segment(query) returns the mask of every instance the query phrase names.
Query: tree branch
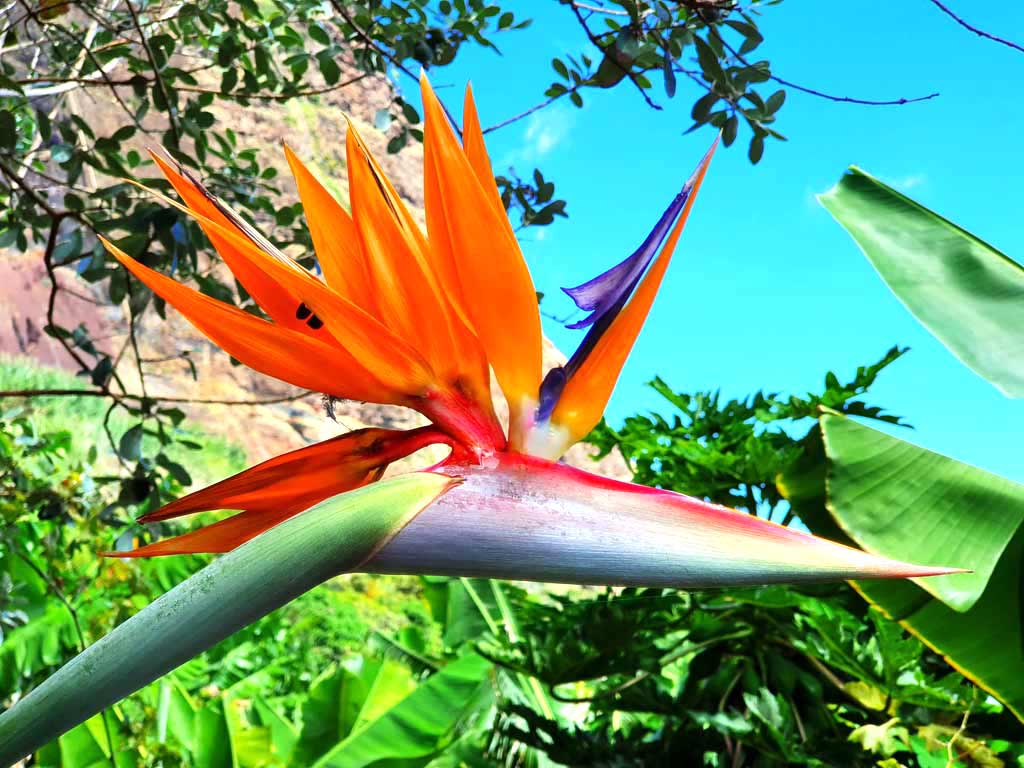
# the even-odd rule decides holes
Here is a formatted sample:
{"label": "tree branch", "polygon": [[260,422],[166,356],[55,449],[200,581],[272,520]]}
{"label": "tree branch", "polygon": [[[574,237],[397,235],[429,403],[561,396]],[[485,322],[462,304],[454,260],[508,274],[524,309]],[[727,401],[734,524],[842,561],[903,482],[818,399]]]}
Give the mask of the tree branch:
{"label": "tree branch", "polygon": [[[81,40],[72,33],[59,24],[51,25],[44,25],[39,19],[37,14],[25,0],[19,0],[36,22],[46,31],[52,28],[71,40],[75,45],[79,46],[82,55],[87,58],[108,85],[110,85],[109,78],[103,66],[96,58],[91,48],[91,40]],[[111,85],[110,90],[113,97],[138,130],[146,132],[134,113],[129,108],[115,88]]]}
{"label": "tree branch", "polygon": [[577,84],[558,95],[554,96],[519,113],[483,129],[482,133],[486,134],[507,126],[549,106],[556,101],[575,92],[581,88],[583,84]]}
{"label": "tree branch", "polygon": [[[919,102],[930,100],[939,96],[939,92],[934,92],[925,96],[887,100],[874,100],[834,95],[789,81],[770,73],[769,78],[773,81],[797,91],[835,102],[850,103],[871,106],[893,106]],[[706,27],[734,58],[746,67],[751,66],[747,59],[740,54],[727,42],[712,23],[705,21]]]}
{"label": "tree branch", "polygon": [[[661,106],[654,102],[641,85],[632,71],[612,59],[618,68],[626,75],[636,88],[643,98],[649,107],[658,111],[662,110]],[[605,50],[590,29],[579,8],[575,3],[571,6],[574,14],[578,22],[584,31],[589,41],[605,56]]]}
{"label": "tree branch", "polygon": [[572,5],[577,8],[597,13],[614,16],[630,16],[627,10],[610,9],[581,2],[573,2]]}
{"label": "tree branch", "polygon": [[50,389],[0,390],[0,399],[11,398],[56,397],[84,397],[107,398],[118,400],[124,400],[204,405],[247,406],[255,406],[276,404],[295,401],[313,394],[310,390],[295,394],[258,400],[232,400],[150,395],[146,396],[132,393],[116,394],[106,389],[95,389],[50,388]]}
{"label": "tree branch", "polygon": [[144,32],[141,27],[138,17],[131,0],[126,0],[127,7],[140,38],[140,42],[153,69],[156,84],[162,94],[166,107],[169,125],[176,148],[180,147],[181,139],[174,113],[175,108],[170,99],[170,93],[165,84],[161,75],[160,70]]}
{"label": "tree branch", "polygon": [[1020,52],[1024,52],[1024,47],[1013,42],[984,31],[968,23],[962,18],[956,14],[939,0],[930,0],[930,2],[955,21],[960,26],[981,37],[1006,46],[1011,48]]}
{"label": "tree branch", "polygon": [[[98,71],[81,77],[67,78],[30,79],[15,81],[21,84],[33,82],[46,82],[50,85],[26,89],[22,92],[9,89],[0,89],[0,97],[22,97],[30,99],[56,95],[70,91],[80,87],[91,86],[112,86],[115,82],[107,78],[107,74],[121,62],[122,58],[115,58],[108,62]],[[99,82],[102,78],[106,82]]]}
{"label": "tree branch", "polygon": [[406,67],[395,57],[376,43],[371,36],[358,27],[343,6],[339,0],[330,0],[331,5],[353,30],[360,39],[405,74],[414,80],[418,80],[418,76]]}
{"label": "tree branch", "polygon": [[344,81],[328,86],[307,89],[290,93],[275,94],[265,93],[231,93],[197,86],[179,85],[177,89],[183,91],[214,94],[213,95],[237,100],[247,99],[281,101],[323,94],[335,91],[358,82],[371,75],[368,71],[358,75]]}

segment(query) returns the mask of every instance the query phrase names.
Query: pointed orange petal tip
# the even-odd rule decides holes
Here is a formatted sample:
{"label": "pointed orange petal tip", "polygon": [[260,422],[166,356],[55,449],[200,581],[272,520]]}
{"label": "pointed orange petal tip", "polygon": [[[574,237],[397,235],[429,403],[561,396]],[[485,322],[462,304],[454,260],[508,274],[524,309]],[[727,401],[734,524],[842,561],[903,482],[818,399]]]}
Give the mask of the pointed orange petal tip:
{"label": "pointed orange petal tip", "polygon": [[173,554],[226,552],[264,531],[327,498],[372,483],[379,479],[389,464],[429,445],[449,442],[449,438],[431,425],[407,431],[372,428],[362,429],[278,456],[201,490],[187,495],[139,518],[140,523],[156,522],[204,511],[241,510],[239,514],[182,535],[161,540],[130,551],[102,553],[114,557],[144,557]]}
{"label": "pointed orange petal tip", "polygon": [[[297,302],[292,312],[303,321],[315,314],[318,321],[315,329],[318,333],[327,333],[333,340],[333,348],[339,350],[335,364],[361,371],[361,377],[353,377],[357,383],[370,376],[377,380],[378,391],[392,399],[380,399],[383,395],[370,392],[365,396],[339,395],[351,399],[400,404],[407,404],[408,395],[423,395],[435,380],[422,357],[405,341],[374,317],[333,290],[294,261],[278,251],[273,253],[260,246],[249,234],[218,223],[137,182],[131,183],[199,221],[208,230],[224,238],[254,266],[279,283]],[[333,388],[348,384],[343,375]],[[396,392],[402,392],[396,399],[391,394]],[[329,394],[335,394],[330,390],[318,389]]]}
{"label": "pointed orange petal tip", "polygon": [[405,395],[385,384],[345,350],[308,335],[266,321],[254,315],[200,293],[143,265],[104,238],[100,238],[103,244],[127,270],[185,316],[191,324],[226,352],[252,369],[302,388],[339,397],[375,402],[406,403]]}
{"label": "pointed orange petal tip", "polygon": [[328,285],[340,295],[371,314],[378,314],[367,261],[356,226],[348,212],[302,162],[287,143],[283,141],[283,149],[297,187],[316,255]]}
{"label": "pointed orange petal tip", "polygon": [[444,277],[458,280],[460,305],[482,345],[512,412],[512,423],[521,422],[520,405],[536,397],[541,378],[541,328],[535,288],[504,210],[499,210],[456,137],[446,113],[423,73],[421,80],[425,117],[424,157],[431,241],[444,242],[447,251],[455,255],[457,268],[447,270]]}

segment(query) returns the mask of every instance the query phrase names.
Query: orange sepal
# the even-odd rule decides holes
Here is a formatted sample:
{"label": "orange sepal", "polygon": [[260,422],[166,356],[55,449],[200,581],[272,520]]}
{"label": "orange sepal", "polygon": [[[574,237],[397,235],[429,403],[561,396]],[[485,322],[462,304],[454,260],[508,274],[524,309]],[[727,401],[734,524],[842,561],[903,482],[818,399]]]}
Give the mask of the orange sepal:
{"label": "orange sepal", "polygon": [[448,385],[462,381],[461,388],[470,390],[486,410],[491,409],[486,362],[479,342],[458,316],[429,258],[429,246],[417,223],[373,156],[355,126],[350,122],[347,129],[347,155],[351,203],[356,224],[366,252],[371,255],[371,271],[381,313],[390,327],[414,344],[440,379]]}
{"label": "orange sepal", "polygon": [[[278,282],[302,303],[295,308],[310,310],[320,322],[316,330],[325,325],[325,329],[352,358],[359,360],[362,367],[373,370],[374,375],[394,389],[415,397],[423,396],[436,380],[425,362],[415,349],[364,310],[347,300],[293,261],[280,258],[257,245],[248,235],[209,219],[157,192],[137,185],[170,205],[194,217],[202,224],[226,239],[257,267]],[[396,402],[389,400],[373,400],[373,402]]]}
{"label": "orange sepal", "polygon": [[[296,317],[295,310],[299,301],[258,267],[227,239],[222,236],[212,227],[204,226],[203,219],[196,219],[215,249],[244,288],[275,323],[306,334],[314,333],[307,324]],[[232,219],[228,217],[206,189],[189,175],[175,168],[157,153],[150,150],[151,157],[188,207],[200,216],[227,228],[237,228]]]}
{"label": "orange sepal", "polygon": [[675,225],[659,254],[626,306],[610,325],[581,365],[568,380],[551,415],[551,423],[567,431],[567,445],[577,442],[586,436],[599,422],[610,398],[623,366],[648,315],[700,187],[718,141],[706,156],[694,177],[692,189]]}
{"label": "orange sepal", "polygon": [[363,250],[357,228],[351,216],[295,155],[286,143],[284,151],[296,183],[315,250],[326,281],[330,287],[353,303],[372,313],[377,312],[366,255]]}
{"label": "orange sepal", "polygon": [[446,441],[441,433],[429,426],[409,431],[370,428],[359,430],[278,456],[197,492],[190,494],[140,518],[139,522],[154,522],[202,511],[225,509],[243,510],[241,513],[183,535],[159,541],[131,551],[104,553],[112,556],[132,557],[203,552],[226,552],[271,527],[329,497],[376,481],[390,463],[430,444]]}
{"label": "orange sepal", "polygon": [[497,210],[509,233],[514,237],[511,223],[505,213],[500,193],[496,184],[473,95],[471,86],[467,84],[465,95],[463,117],[463,143],[464,151],[474,171],[479,182]]}
{"label": "orange sepal", "polygon": [[325,343],[311,336],[276,325],[185,286],[141,264],[102,237],[104,245],[130,272],[158,295],[181,312],[196,328],[226,352],[254,370],[300,387],[344,398],[384,403],[405,403],[404,393],[385,385],[343,348]]}
{"label": "orange sepal", "polygon": [[243,512],[184,534],[168,538],[128,551],[102,552],[102,556],[132,558],[203,553],[223,553],[231,550],[259,534],[280,523],[304,509],[288,509],[281,508],[274,510],[256,510]]}
{"label": "orange sepal", "polygon": [[513,423],[518,423],[523,410],[536,398],[541,378],[541,329],[535,288],[504,212],[497,209],[455,136],[442,108],[424,75],[421,82],[425,112],[425,169],[427,189],[436,192],[427,203],[435,209],[429,211],[428,222],[433,228],[431,236],[443,244],[446,238],[436,231],[443,227],[457,278],[464,310],[484,348],[490,363],[509,403]]}

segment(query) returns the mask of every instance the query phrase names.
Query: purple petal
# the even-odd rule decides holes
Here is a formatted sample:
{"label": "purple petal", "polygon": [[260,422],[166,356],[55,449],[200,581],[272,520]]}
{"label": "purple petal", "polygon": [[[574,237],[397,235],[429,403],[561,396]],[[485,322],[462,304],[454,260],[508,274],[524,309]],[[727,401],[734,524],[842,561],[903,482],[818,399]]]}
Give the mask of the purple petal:
{"label": "purple petal", "polygon": [[562,393],[568,378],[566,369],[560,365],[549,370],[541,383],[536,414],[537,421],[544,422],[549,419]]}
{"label": "purple petal", "polygon": [[701,171],[708,163],[717,144],[717,140],[660,218],[653,229],[637,250],[623,261],[591,280],[576,287],[563,289],[573,300],[580,309],[591,313],[582,320],[566,326],[571,329],[589,328],[583,340],[565,366],[550,370],[541,384],[536,415],[539,422],[547,421],[553,411],[567,383],[587,358],[628,301],[667,237],[670,230],[683,210]]}
{"label": "purple petal", "polygon": [[623,296],[629,297],[644,272],[654,258],[679,214],[683,209],[692,187],[692,178],[673,200],[653,229],[637,250],[623,261],[596,277],[576,287],[562,289],[576,304],[578,308],[591,313],[586,318],[566,326],[570,329],[579,329],[593,324],[602,316],[619,303]]}

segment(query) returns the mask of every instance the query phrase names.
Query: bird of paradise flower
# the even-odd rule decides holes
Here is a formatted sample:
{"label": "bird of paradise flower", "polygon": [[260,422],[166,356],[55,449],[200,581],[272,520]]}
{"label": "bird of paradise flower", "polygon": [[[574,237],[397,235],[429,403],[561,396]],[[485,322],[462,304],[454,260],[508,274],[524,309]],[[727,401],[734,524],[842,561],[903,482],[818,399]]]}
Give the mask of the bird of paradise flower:
{"label": "bird of paradise flower", "polygon": [[[163,198],[196,219],[218,253],[269,321],[192,290],[134,260],[109,241],[103,243],[127,269],[233,357],[263,374],[333,397],[406,406],[428,417],[430,425],[406,431],[366,428],[282,455],[144,515],[142,521],[164,520],[204,510],[237,510],[238,514],[186,534],[109,555],[136,557],[198,552],[228,553],[91,646],[0,718],[0,764],[24,754],[300,593],[343,570],[482,576],[592,584],[687,587],[865,578],[921,577],[952,573],[958,569],[896,562],[677,493],[603,478],[557,462],[599,422],[630,349],[648,314],[715,150],[713,145],[633,255],[567,293],[587,316],[573,326],[588,332],[566,365],[542,372],[541,331],[536,292],[497,191],[471,92],[467,89],[461,144],[428,82],[423,78],[426,236],[351,124],[346,135],[351,215],[287,149],[323,279],[285,255],[179,166],[153,155],[185,205]],[[433,443],[449,447],[448,458],[425,470],[378,483],[389,464]],[[510,408],[507,433],[495,413],[489,385],[492,370]]]}
{"label": "bird of paradise flower", "polygon": [[[154,153],[154,158],[186,205],[167,201],[195,218],[236,278],[270,318],[269,322],[188,288],[138,263],[110,242],[104,244],[136,276],[236,359],[262,373],[333,397],[407,406],[424,414],[432,425],[412,430],[363,429],[280,456],[143,516],[142,521],[158,521],[204,510],[241,509],[237,515],[187,534],[116,554],[120,557],[227,551],[322,500],[378,480],[388,464],[433,443],[449,445],[450,456],[430,471],[467,481],[437,501],[454,517],[467,508],[484,519],[500,505],[512,536],[516,517],[537,520],[537,510],[576,502],[607,514],[601,536],[644,523],[669,538],[651,550],[651,565],[624,582],[696,584],[935,574],[943,570],[895,563],[679,494],[610,481],[555,462],[599,422],[626,358],[648,314],[714,152],[711,148],[635,253],[597,277],[566,292],[587,316],[570,327],[588,329],[583,342],[565,365],[541,372],[541,329],[535,289],[495,185],[471,90],[467,89],[461,144],[424,76],[426,237],[351,123],[346,143],[351,214],[325,189],[286,145],[285,151],[296,180],[323,280],[277,249],[186,172]],[[510,409],[507,435],[494,412],[489,381],[492,368]],[[529,578],[497,562],[466,562],[465,570]],[[392,571],[414,541],[392,553],[380,552],[377,567]],[[595,581],[593,567],[574,577],[570,567],[551,574],[573,581]],[[659,569],[673,552],[683,569]],[[458,569],[458,554],[445,558],[444,570]],[[442,527],[444,514],[429,516]]]}

